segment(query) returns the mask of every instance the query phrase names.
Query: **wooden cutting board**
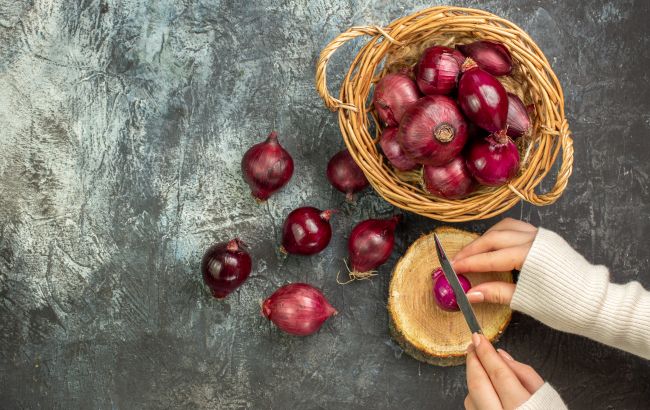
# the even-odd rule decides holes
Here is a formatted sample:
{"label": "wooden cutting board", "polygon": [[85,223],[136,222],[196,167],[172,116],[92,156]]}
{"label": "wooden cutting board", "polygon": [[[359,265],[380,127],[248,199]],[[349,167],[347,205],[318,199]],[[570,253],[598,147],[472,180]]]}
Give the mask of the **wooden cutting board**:
{"label": "wooden cutting board", "polygon": [[[421,237],[412,244],[395,266],[390,282],[388,303],[390,334],[404,350],[415,359],[435,365],[446,366],[464,364],[467,346],[471,341],[471,334],[461,312],[448,312],[441,309],[436,305],[432,291],[433,285],[431,274],[440,264],[437,256],[432,232]],[[494,342],[506,328],[511,318],[511,310],[506,305],[484,304],[473,305],[474,311],[486,337]],[[435,230],[449,258],[453,257],[461,248],[475,239],[480,235],[449,227],[440,227]],[[482,282],[495,281],[513,282],[512,272],[492,272],[488,273],[470,273],[465,275],[474,286]]]}

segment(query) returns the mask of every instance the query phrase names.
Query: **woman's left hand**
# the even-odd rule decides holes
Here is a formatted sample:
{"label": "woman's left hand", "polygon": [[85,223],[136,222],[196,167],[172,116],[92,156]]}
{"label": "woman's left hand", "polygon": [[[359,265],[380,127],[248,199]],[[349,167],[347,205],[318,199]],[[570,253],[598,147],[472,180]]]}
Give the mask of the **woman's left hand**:
{"label": "woman's left hand", "polygon": [[510,355],[501,349],[497,352],[489,341],[484,336],[474,333],[472,337],[473,342],[468,348],[466,364],[468,395],[465,400],[465,408],[470,410],[497,409],[515,409],[525,403],[545,382],[532,367],[514,360]]}

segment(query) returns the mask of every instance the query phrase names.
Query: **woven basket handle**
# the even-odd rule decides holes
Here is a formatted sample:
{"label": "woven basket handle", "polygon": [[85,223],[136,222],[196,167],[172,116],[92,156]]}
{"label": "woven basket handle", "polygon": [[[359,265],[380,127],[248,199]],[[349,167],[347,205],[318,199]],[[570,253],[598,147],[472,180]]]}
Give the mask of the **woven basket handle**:
{"label": "woven basket handle", "polygon": [[389,29],[385,29],[378,26],[356,26],[349,29],[339,35],[324,48],[321,53],[319,59],[316,72],[316,87],[319,94],[328,108],[333,111],[340,109],[348,109],[356,112],[358,109],[353,105],[344,103],[330,94],[327,87],[326,72],[327,64],[335,51],[346,42],[362,35],[377,36],[383,36],[389,41],[394,44],[401,45],[402,43],[392,38],[388,33]]}
{"label": "woven basket handle", "polygon": [[516,195],[532,204],[540,206],[552,204],[560,197],[568,184],[568,180],[572,172],[574,148],[573,147],[573,142],[566,119],[562,123],[562,125],[557,137],[561,139],[562,159],[562,163],[556,177],[556,182],[552,189],[547,193],[538,195],[534,192],[534,188],[528,191],[523,192],[510,185],[508,186]]}

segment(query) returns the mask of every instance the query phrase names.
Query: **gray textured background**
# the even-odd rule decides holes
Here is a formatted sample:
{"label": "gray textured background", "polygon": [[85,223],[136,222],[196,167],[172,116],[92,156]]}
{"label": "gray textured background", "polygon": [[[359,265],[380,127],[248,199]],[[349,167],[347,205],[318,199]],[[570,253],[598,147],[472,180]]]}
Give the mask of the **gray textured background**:
{"label": "gray textured background", "polygon": [[[439,368],[422,365],[403,354],[388,336],[385,304],[390,268],[412,240],[437,224],[409,214],[399,230],[396,252],[374,281],[341,287],[333,280],[345,254],[345,234],[362,217],[390,215],[393,208],[369,191],[351,208],[328,184],[324,174],[325,160],[342,146],[336,115],[325,110],[313,86],[316,59],[323,45],[351,25],[380,24],[437,2],[344,1],[209,1],[83,0],[75,2],[0,0],[0,408],[238,408],[459,408],[465,395],[464,367]],[[592,261],[610,266],[617,282],[637,280],[650,287],[650,204],[649,6],[647,1],[597,1],[560,1],[463,1],[456,4],[482,7],[514,21],[530,33],[549,58],[564,87],[568,114],[575,139],[575,170],[565,195],[553,206],[538,209],[522,204],[507,214],[559,231]],[[554,332],[526,316],[516,315],[500,345],[534,367],[557,387],[572,409],[641,409],[650,407],[650,363],[579,337]],[[340,312],[316,336],[302,339],[282,335],[259,315],[259,301],[283,283],[301,280],[321,287]],[[239,163],[243,151],[274,128],[296,160],[296,174],[286,189],[262,207],[253,202],[240,176]],[[256,264],[251,279],[226,301],[215,301],[205,290],[198,272],[200,255],[211,242],[236,236],[250,243]],[[278,227],[289,210],[303,204],[342,209],[333,219],[335,235],[330,247],[318,257],[282,259],[276,251]],[[356,49],[350,45],[336,55],[329,71],[334,88]],[[465,225],[480,232],[495,221]]]}

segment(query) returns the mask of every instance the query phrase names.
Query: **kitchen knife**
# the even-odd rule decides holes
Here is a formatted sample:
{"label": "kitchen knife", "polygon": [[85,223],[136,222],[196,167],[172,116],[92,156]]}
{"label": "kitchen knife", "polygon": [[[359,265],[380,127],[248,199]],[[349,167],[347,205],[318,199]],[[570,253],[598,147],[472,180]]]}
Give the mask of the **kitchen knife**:
{"label": "kitchen knife", "polygon": [[434,239],[439,260],[444,274],[451,287],[456,297],[457,303],[472,333],[483,333],[470,303],[460,283],[457,275],[453,269],[449,261],[437,235],[434,232]]}

